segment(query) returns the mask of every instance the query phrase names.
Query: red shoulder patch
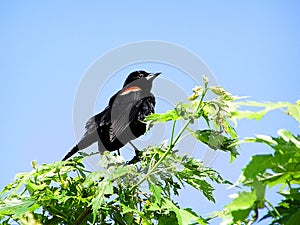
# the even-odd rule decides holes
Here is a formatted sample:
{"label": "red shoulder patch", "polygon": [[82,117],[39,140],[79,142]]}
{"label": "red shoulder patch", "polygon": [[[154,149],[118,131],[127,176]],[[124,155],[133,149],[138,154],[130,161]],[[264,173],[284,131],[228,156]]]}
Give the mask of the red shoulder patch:
{"label": "red shoulder patch", "polygon": [[142,89],[136,86],[132,86],[134,87],[129,87],[124,89],[121,93],[120,95],[124,95],[129,94],[129,93],[138,91],[142,90]]}

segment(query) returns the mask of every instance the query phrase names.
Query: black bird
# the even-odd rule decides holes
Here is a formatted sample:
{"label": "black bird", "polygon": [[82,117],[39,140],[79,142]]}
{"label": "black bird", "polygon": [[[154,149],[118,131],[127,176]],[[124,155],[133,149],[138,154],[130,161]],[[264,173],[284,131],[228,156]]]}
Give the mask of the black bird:
{"label": "black bird", "polygon": [[146,132],[146,124],[142,121],[150,114],[154,113],[155,102],[155,98],[151,91],[153,80],[162,73],[151,73],[141,70],[139,71],[135,71],[130,74],[125,81],[122,89],[115,94],[110,98],[108,106],[100,113],[90,118],[85,125],[86,131],[79,143],[72,148],[62,160],[66,160],[80,150],[84,149],[96,142],[98,142],[98,148],[100,152],[118,150],[129,142],[134,148],[136,156],[137,158],[139,152],[130,141],[137,138]]}

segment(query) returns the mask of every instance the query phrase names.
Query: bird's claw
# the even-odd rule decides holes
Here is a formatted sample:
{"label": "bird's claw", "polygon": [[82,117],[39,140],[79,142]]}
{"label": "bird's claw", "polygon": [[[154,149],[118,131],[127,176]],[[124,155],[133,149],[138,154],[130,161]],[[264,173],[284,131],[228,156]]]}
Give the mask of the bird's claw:
{"label": "bird's claw", "polygon": [[126,163],[128,165],[134,164],[140,161],[141,161],[141,157],[142,153],[141,151],[135,151],[135,155],[131,160]]}

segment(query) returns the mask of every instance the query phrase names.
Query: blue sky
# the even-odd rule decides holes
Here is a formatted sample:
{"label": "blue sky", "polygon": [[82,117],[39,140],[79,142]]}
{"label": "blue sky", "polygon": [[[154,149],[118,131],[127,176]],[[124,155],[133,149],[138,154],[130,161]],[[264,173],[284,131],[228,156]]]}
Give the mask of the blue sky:
{"label": "blue sky", "polygon": [[[2,174],[0,180],[0,188],[12,180],[16,173],[30,170],[30,163],[34,158],[39,163],[46,163],[59,160],[75,142],[73,127],[73,106],[76,93],[82,78],[89,68],[97,59],[116,47],[138,41],[155,40],[174,43],[192,51],[204,61],[214,74],[219,84],[233,94],[251,96],[252,100],[276,101],[280,100],[294,102],[300,97],[299,84],[300,78],[299,69],[300,47],[300,1],[191,1],[185,2],[163,1],[151,1],[147,2],[137,1],[103,3],[99,1],[80,2],[76,1],[28,1],[24,2],[0,1],[0,60],[1,144],[2,161],[0,167]],[[107,103],[109,97],[121,87],[124,79],[130,69],[151,69],[163,72],[164,78],[172,81],[189,92],[192,85],[179,71],[165,65],[155,64],[136,64],[119,71],[104,88],[95,106],[95,112],[101,111]],[[250,121],[241,122],[238,130],[241,136],[263,133],[275,135],[277,129],[284,128],[299,133],[299,129],[294,121],[280,113],[275,112],[260,122]],[[212,166],[223,172],[226,178],[234,179],[238,177],[240,168],[248,161],[251,154],[264,151],[264,149],[246,145],[241,151],[241,155],[233,164],[229,164],[227,155],[219,154]],[[187,190],[180,200],[184,206],[195,207],[199,213],[220,209],[228,201],[227,192],[222,189],[216,193],[220,200],[215,206],[200,198],[196,200],[194,190]]]}

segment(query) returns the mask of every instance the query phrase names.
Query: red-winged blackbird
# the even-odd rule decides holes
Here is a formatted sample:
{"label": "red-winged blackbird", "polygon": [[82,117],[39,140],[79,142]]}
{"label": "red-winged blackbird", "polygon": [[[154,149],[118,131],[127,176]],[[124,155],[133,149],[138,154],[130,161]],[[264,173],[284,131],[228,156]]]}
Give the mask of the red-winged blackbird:
{"label": "red-winged blackbird", "polygon": [[[146,132],[146,125],[143,121],[147,115],[154,113],[155,102],[155,98],[151,91],[153,80],[161,73],[149,73],[141,70],[132,72],[127,78],[124,83],[123,88],[110,98],[108,106],[100,113],[90,118],[85,125],[86,131],[85,133],[77,145],[72,148],[63,159],[64,161],[80,150],[84,149],[96,142],[98,142],[98,148],[100,152],[118,150],[128,143],[132,144],[130,141],[137,138]],[[138,151],[133,145],[137,158],[138,156]]]}

